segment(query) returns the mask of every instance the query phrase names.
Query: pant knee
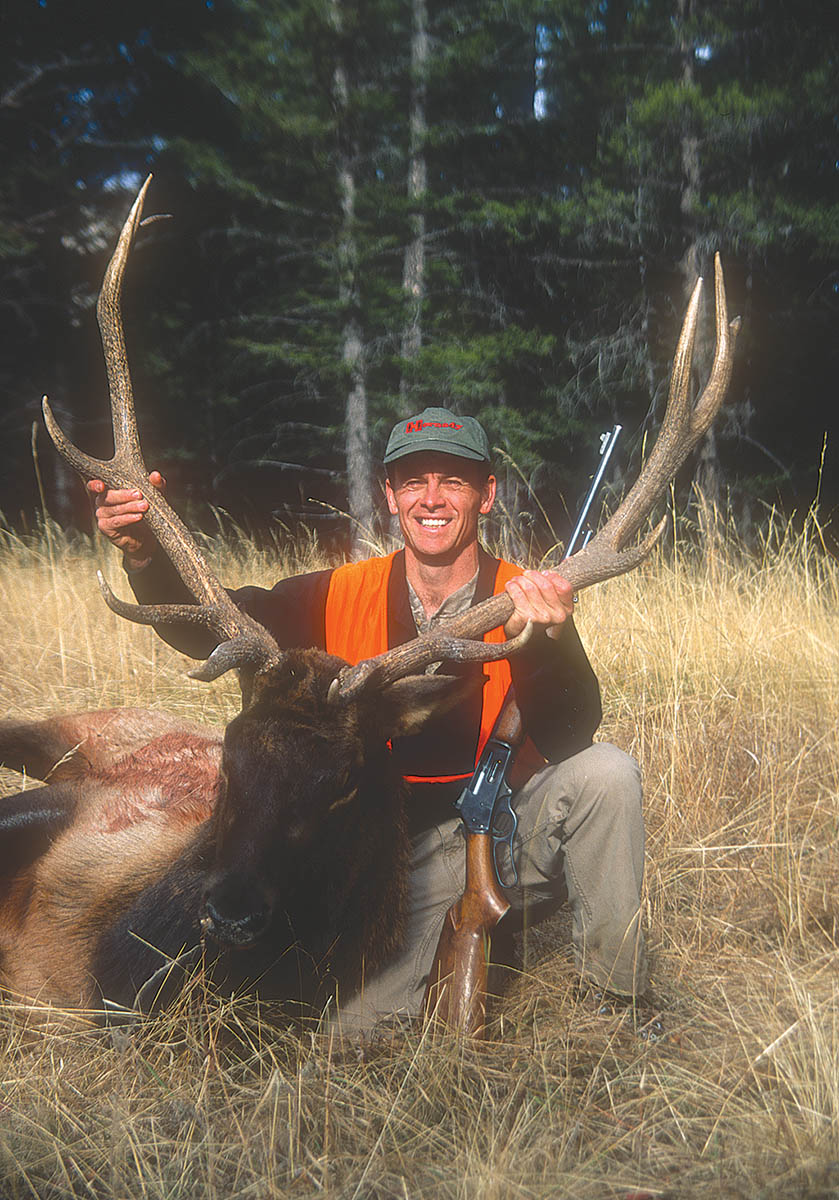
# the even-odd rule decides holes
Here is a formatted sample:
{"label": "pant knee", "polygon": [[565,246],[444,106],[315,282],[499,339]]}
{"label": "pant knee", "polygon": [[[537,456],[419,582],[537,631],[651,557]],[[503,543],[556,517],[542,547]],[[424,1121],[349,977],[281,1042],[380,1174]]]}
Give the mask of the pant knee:
{"label": "pant knee", "polygon": [[627,810],[633,813],[640,810],[642,801],[642,785],[640,768],[636,760],[617,747],[607,743],[596,743],[590,748],[593,765],[592,770],[595,777],[594,784],[600,794],[600,802],[612,807],[616,811]]}
{"label": "pant knee", "polygon": [[619,785],[640,787],[641,778],[639,765],[634,758],[613,744],[607,743],[595,743],[578,756],[581,760],[585,758],[587,768],[596,772],[597,776],[604,781],[605,786]]}
{"label": "pant knee", "polygon": [[642,798],[642,789],[640,768],[636,760],[617,747],[608,743],[595,743],[588,748],[555,768],[569,794],[585,805],[587,801],[601,808],[609,809],[617,815],[624,811],[631,815],[640,811]]}

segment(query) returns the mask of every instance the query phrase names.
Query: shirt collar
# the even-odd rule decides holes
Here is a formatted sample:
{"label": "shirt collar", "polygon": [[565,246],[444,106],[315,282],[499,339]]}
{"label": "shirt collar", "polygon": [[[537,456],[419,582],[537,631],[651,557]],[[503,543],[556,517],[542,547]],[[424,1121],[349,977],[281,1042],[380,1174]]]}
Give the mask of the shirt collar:
{"label": "shirt collar", "polygon": [[428,617],[420,600],[410,582],[406,579],[411,610],[417,629],[421,634],[446,623],[467,610],[472,604],[478,583],[480,568],[467,582],[446,598],[435,613]]}

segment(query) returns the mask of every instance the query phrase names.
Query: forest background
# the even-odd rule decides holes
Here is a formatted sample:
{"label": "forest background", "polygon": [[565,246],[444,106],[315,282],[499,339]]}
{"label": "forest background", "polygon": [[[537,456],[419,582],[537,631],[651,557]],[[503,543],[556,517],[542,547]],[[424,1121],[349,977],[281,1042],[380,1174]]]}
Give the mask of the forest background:
{"label": "forest background", "polygon": [[[663,409],[671,359],[689,289],[721,251],[731,305],[744,319],[729,403],[692,467],[707,497],[729,509],[747,542],[769,504],[805,511],[818,495],[824,517],[839,500],[836,450],[828,435],[835,410],[839,303],[839,156],[835,14],[823,0],[654,0],[588,3],[577,0],[258,0],[121,0],[10,0],[0,28],[0,301],[3,331],[0,364],[0,505],[10,523],[27,527],[39,505],[29,441],[44,391],[73,439],[91,453],[110,453],[104,373],[93,309],[104,267],[135,189],[150,170],[155,176],[147,210],[174,214],[146,230],[133,254],[126,286],[126,326],[147,460],[170,477],[170,494],[200,522],[208,502],[252,528],[306,521],[329,540],[374,522],[381,508],[377,469],[389,428],[397,418],[440,402],[481,417],[498,452],[502,506],[517,517],[511,534],[531,544],[566,532],[596,462],[599,432],[617,422],[627,428],[610,476],[612,493],[634,469]],[[81,490],[51,451],[40,456],[48,510],[64,525],[89,523]],[[697,375],[706,372],[713,343],[708,311],[696,355]]]}

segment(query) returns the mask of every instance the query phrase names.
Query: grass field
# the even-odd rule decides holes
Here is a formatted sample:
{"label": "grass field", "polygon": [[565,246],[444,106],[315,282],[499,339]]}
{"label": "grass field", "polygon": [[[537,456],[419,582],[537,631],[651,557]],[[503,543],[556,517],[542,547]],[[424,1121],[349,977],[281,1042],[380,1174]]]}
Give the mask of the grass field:
{"label": "grass field", "polygon": [[[507,996],[495,1039],[479,1046],[418,1032],[361,1049],[276,1033],[253,1000],[218,1001],[196,986],[173,1013],[112,1029],[32,1028],[11,1001],[0,1011],[0,1197],[197,1197],[475,1198],[826,1197],[839,1195],[839,886],[835,869],[839,808],[839,567],[824,551],[812,516],[798,533],[776,522],[758,553],[747,555],[727,537],[701,562],[683,549],[659,553],[637,572],[584,593],[577,622],[602,684],[606,716],[600,734],[637,756],[644,771],[648,828],[646,914],[664,1037],[640,1037],[629,1016],[599,1016],[574,998],[571,958],[557,928],[541,939]],[[145,630],[112,617],[99,598],[93,574],[102,561],[116,590],[126,591],[111,553],[48,529],[26,540],[6,533],[0,548],[0,680],[4,715],[32,715],[117,704],[143,704],[216,724],[237,711],[236,682],[196,683],[184,678],[185,661]],[[230,536],[212,549],[225,582],[271,582],[281,574],[318,565],[317,546],[285,547],[282,559]],[[2,771],[2,795],[20,789],[21,777]]]}

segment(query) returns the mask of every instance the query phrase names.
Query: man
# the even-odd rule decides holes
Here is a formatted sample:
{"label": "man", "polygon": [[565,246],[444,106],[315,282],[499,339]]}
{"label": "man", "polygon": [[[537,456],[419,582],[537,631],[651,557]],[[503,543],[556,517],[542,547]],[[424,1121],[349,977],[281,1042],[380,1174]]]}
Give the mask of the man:
{"label": "man", "polygon": [[[525,779],[514,798],[518,819],[518,886],[508,895],[514,908],[504,924],[534,922],[570,902],[576,963],[582,980],[620,996],[637,997],[646,986],[646,963],[640,917],[644,838],[639,768],[633,760],[612,745],[591,742],[601,717],[599,687],[574,627],[572,587],[558,573],[525,571],[491,557],[478,541],[479,517],[491,511],[497,491],[485,432],[476,420],[435,407],[394,426],[385,454],[387,503],[398,520],[405,547],[395,554],[280,581],[272,590],[244,588],[232,593],[237,603],[268,628],[281,647],[317,646],[354,662],[418,636],[504,588],[516,606],[503,631],[512,638],[531,620],[536,631],[527,646],[507,664],[446,664],[447,672],[484,671],[491,681],[455,712],[433,720],[417,735],[395,741],[393,751],[410,786],[409,821],[413,850],[407,937],[403,951],[352,997],[339,997],[343,1024],[363,1028],[392,1013],[417,1016],[445,912],[463,888],[463,841],[451,806],[468,779],[498,711],[507,684],[512,681],[528,742],[519,757]],[[191,599],[142,518],[148,505],[139,492],[107,490],[101,481],[92,481],[99,528],[122,552],[134,593],[142,604]],[[180,627],[160,631],[179,649],[201,658],[213,648],[206,632]],[[163,478],[154,471],[150,483],[163,488]]]}

